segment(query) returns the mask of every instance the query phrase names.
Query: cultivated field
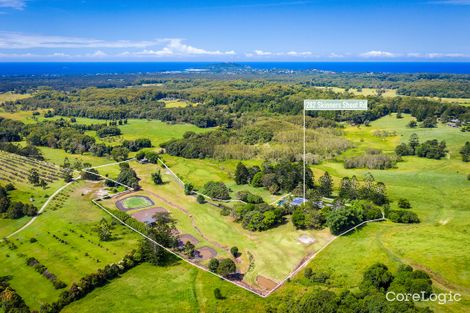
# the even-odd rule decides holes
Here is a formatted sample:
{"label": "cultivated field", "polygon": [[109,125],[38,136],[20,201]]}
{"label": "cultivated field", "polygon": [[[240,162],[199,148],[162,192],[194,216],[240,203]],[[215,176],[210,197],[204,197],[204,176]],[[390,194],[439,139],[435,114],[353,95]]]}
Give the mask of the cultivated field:
{"label": "cultivated field", "polygon": [[[17,201],[27,203],[31,203],[39,209],[44,203],[50,195],[62,185],[64,184],[61,171],[55,164],[40,161],[30,158],[23,157],[18,155],[0,151],[0,182],[3,186],[8,183],[13,183],[16,189],[9,193],[12,201]],[[31,217],[24,217],[19,219],[0,219],[0,239],[14,232],[29,221]],[[31,185],[28,180],[28,177],[32,168],[37,170],[41,178],[45,180],[48,184],[46,188]]]}

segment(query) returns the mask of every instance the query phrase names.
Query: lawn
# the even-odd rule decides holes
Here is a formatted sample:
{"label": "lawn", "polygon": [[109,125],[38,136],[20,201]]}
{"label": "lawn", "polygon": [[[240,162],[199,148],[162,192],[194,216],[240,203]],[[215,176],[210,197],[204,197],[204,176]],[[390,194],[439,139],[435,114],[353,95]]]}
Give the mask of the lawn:
{"label": "lawn", "polygon": [[148,198],[143,197],[139,197],[133,196],[134,197],[129,197],[124,200],[123,201],[123,206],[128,209],[135,209],[147,207],[152,205],[152,202],[147,199]]}
{"label": "lawn", "polygon": [[[124,255],[135,247],[139,238],[135,233],[120,225],[115,225],[113,231],[115,240],[107,242],[100,242],[97,234],[94,230],[95,225],[103,218],[109,218],[107,214],[101,211],[89,201],[100,188],[100,184],[92,184],[80,181],[61,192],[49,205],[44,213],[39,216],[37,220],[22,232],[10,238],[10,241],[18,248],[10,250],[4,242],[0,246],[0,276],[12,275],[11,285],[25,300],[32,309],[38,310],[42,303],[55,301],[62,290],[55,290],[49,281],[25,264],[26,258],[33,256],[48,268],[50,272],[54,274],[68,285],[86,275],[93,272],[107,264],[120,260]],[[37,242],[30,242],[30,238],[35,238]]]}

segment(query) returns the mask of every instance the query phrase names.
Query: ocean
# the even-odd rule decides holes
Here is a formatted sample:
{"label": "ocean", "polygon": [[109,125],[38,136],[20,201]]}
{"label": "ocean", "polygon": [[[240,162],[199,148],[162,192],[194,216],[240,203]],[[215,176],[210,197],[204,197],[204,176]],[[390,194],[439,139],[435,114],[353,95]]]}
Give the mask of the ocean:
{"label": "ocean", "polygon": [[[13,62],[9,63],[5,62],[0,64],[0,76],[20,76],[43,75],[79,75],[118,74],[145,73],[178,72],[202,71],[223,63],[217,62],[67,62],[29,62],[21,63]],[[300,70],[317,70],[339,72],[350,72],[359,73],[363,72],[384,73],[437,73],[470,74],[470,62],[236,62],[232,64],[237,64],[250,67],[259,70],[267,70],[278,69],[299,71]]]}

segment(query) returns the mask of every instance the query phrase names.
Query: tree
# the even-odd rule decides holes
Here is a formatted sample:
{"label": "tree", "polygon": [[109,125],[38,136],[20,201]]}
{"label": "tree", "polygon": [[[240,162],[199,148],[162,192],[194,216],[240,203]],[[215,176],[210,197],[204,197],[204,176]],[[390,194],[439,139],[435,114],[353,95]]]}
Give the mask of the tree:
{"label": "tree", "polygon": [[44,189],[46,189],[47,185],[47,182],[45,180],[41,178],[39,184],[40,187]]}
{"label": "tree", "polygon": [[234,179],[237,185],[247,184],[249,181],[249,172],[245,165],[241,162],[240,161],[237,165]]}
{"label": "tree", "polygon": [[338,235],[348,230],[362,222],[362,214],[357,209],[348,207],[344,207],[333,211],[328,215],[327,220],[327,224],[330,228],[331,232],[335,235]]}
{"label": "tree", "polygon": [[72,171],[68,168],[63,171],[63,178],[66,183],[71,182],[73,180]]}
{"label": "tree", "polygon": [[208,267],[211,272],[217,272],[217,270],[219,266],[219,260],[215,258],[211,258],[209,262]]}
{"label": "tree", "polygon": [[85,180],[97,181],[101,179],[100,175],[99,177],[99,172],[95,169],[93,168],[91,168],[87,170],[82,170],[81,174],[81,178]]}
{"label": "tree", "polygon": [[153,184],[159,185],[163,184],[163,182],[160,171],[159,169],[158,171],[151,174],[152,180],[155,183]]}
{"label": "tree", "polygon": [[217,268],[217,273],[222,276],[228,276],[236,271],[236,266],[233,260],[226,258],[221,260],[220,259],[219,265]]}
{"label": "tree", "polygon": [[412,133],[409,139],[409,147],[411,148],[412,154],[416,154],[416,148],[418,147],[419,143],[419,138],[417,134],[416,133]]}
{"label": "tree", "polygon": [[230,251],[233,257],[236,257],[234,258],[238,257],[239,253],[239,251],[238,247],[234,246],[232,247],[231,247]]}
{"label": "tree", "polygon": [[199,204],[204,204],[206,201],[204,197],[205,196],[203,196],[199,194],[200,195],[197,195],[196,199]]}
{"label": "tree", "polygon": [[214,297],[219,300],[221,300],[225,298],[223,297],[219,288],[215,288],[214,291]]}
{"label": "tree", "polygon": [[462,160],[465,162],[470,162],[470,142],[467,141],[463,147],[461,148],[460,153],[462,156]]}
{"label": "tree", "polygon": [[216,182],[210,181],[204,185],[204,194],[205,194],[211,198],[215,199],[224,200],[230,199],[230,196],[228,187],[222,182]]}
{"label": "tree", "polygon": [[404,198],[400,198],[398,201],[398,206],[403,209],[409,209],[411,208],[411,204],[410,204],[409,200],[408,200]]}
{"label": "tree", "polygon": [[185,255],[189,258],[193,258],[195,253],[195,246],[189,241],[187,241],[184,245],[183,250]]}
{"label": "tree", "polygon": [[323,195],[325,197],[330,197],[332,193],[333,189],[333,183],[331,178],[328,172],[325,172],[323,176],[319,178],[319,185],[318,189],[322,196]]}
{"label": "tree", "polygon": [[412,120],[406,125],[410,128],[415,128],[417,127],[417,123],[416,120]]}
{"label": "tree", "polygon": [[124,147],[117,146],[113,148],[111,152],[111,155],[115,161],[119,162],[124,161],[128,158],[129,151],[128,149]]}
{"label": "tree", "polygon": [[402,143],[395,147],[395,153],[399,156],[404,156],[413,155],[414,153],[412,149],[405,143]]}
{"label": "tree", "polygon": [[97,232],[100,239],[100,241],[109,241],[112,237],[111,226],[107,221],[105,218],[102,218],[100,222],[96,228],[96,232]]}
{"label": "tree", "polygon": [[193,191],[194,188],[192,184],[191,183],[187,183],[185,184],[184,185],[184,191],[185,195],[191,195]]}
{"label": "tree", "polygon": [[29,174],[28,179],[31,184],[36,186],[37,185],[40,183],[40,178],[39,174],[36,169],[32,169]]}
{"label": "tree", "polygon": [[294,211],[291,218],[293,224],[296,228],[297,229],[305,229],[306,227],[305,213],[301,207],[297,207]]}
{"label": "tree", "polygon": [[253,177],[251,181],[251,185],[254,187],[262,187],[263,185],[263,173],[261,172],[257,172]]}
{"label": "tree", "polygon": [[371,287],[376,289],[382,292],[386,291],[392,282],[393,280],[393,275],[388,269],[386,265],[380,263],[376,263],[368,268],[363,275],[363,279],[361,283],[361,289],[367,289]]}
{"label": "tree", "polygon": [[139,190],[140,188],[139,183],[139,179],[135,171],[131,168],[130,167],[128,163],[121,163],[120,166],[121,171],[116,180],[120,183],[130,187],[134,189],[135,190]]}
{"label": "tree", "polygon": [[301,299],[297,306],[297,310],[292,312],[301,313],[334,313],[338,312],[337,298],[335,293],[330,291],[324,290],[315,290],[315,291],[305,294]]}

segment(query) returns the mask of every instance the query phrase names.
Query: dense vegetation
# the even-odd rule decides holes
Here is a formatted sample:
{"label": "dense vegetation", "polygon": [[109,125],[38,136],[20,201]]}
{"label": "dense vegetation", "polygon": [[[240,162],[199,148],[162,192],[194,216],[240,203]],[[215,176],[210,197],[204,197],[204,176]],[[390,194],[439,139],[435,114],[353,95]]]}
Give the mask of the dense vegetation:
{"label": "dense vegetation", "polygon": [[[428,274],[420,270],[414,270],[409,266],[402,264],[394,275],[385,264],[377,263],[367,268],[363,275],[362,281],[358,290],[346,290],[339,292],[318,287],[300,296],[282,299],[284,301],[277,306],[271,305],[269,312],[307,313],[362,312],[396,312],[423,313],[432,311],[427,308],[416,307],[414,301],[388,301],[386,297],[386,293],[420,294],[420,299],[425,300],[429,298],[433,292],[431,279]],[[304,274],[306,280],[317,281],[319,276],[318,276],[310,270],[306,270]]]}

